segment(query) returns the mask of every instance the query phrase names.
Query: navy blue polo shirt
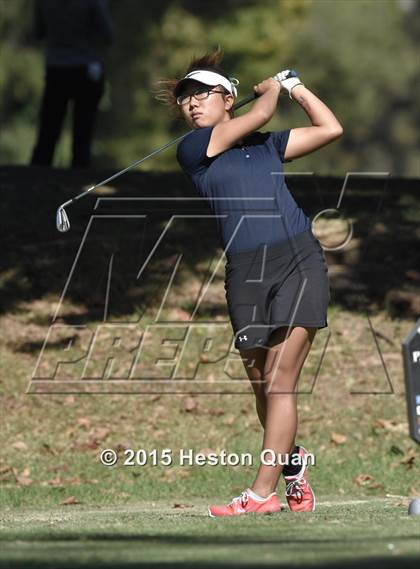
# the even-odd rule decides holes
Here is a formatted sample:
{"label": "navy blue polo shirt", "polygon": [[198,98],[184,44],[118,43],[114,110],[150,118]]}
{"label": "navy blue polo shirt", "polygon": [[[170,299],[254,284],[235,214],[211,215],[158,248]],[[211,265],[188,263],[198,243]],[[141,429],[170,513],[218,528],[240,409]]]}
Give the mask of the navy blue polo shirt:
{"label": "navy blue polo shirt", "polygon": [[197,129],[187,135],[177,146],[177,159],[183,170],[190,178],[201,196],[207,199],[212,210],[216,217],[220,240],[228,258],[236,252],[253,251],[264,245],[274,245],[308,229],[312,223],[295,201],[286,184],[283,172],[284,155],[291,129],[275,132],[254,132],[244,138],[243,144],[238,144],[212,157],[208,157],[206,152],[214,126]]}

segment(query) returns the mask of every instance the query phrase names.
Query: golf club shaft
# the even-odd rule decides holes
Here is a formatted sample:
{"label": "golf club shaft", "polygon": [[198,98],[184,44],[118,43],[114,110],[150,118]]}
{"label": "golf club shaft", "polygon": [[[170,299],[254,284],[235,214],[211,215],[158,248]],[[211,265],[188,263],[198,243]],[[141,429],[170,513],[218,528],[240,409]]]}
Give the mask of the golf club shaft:
{"label": "golf club shaft", "polygon": [[[93,190],[98,187],[102,186],[120,176],[126,172],[150,158],[158,154],[173,144],[179,141],[195,129],[191,129],[191,130],[176,138],[170,141],[161,147],[155,150],[146,156],[136,161],[122,170],[102,181],[88,188],[87,190],[64,203],[59,208],[64,208]],[[255,92],[232,106],[232,110],[236,110],[254,100],[259,96]]]}

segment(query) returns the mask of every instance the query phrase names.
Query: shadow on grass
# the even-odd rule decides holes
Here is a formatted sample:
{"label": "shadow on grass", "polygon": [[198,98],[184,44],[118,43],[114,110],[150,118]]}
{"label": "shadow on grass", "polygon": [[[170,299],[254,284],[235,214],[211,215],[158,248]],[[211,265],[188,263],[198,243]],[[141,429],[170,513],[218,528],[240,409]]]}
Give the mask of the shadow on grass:
{"label": "shadow on grass", "polygon": [[[108,562],[102,559],[84,560],[82,564],[86,569],[101,567],[108,569],[119,569],[123,567],[147,567],[151,568],[168,567],[176,569],[194,568],[203,569],[212,569],[216,567],[222,569],[229,569],[233,567],[239,567],[249,569],[261,569],[261,567],[283,567],[292,566],[297,569],[311,567],[331,569],[392,569],[396,568],[417,569],[418,563],[414,557],[400,555],[393,558],[382,556],[374,556],[367,558],[359,558],[352,561],[337,560],[332,562],[324,561],[317,562],[313,560],[307,564],[274,562],[251,563],[238,561],[232,562],[219,562],[215,560],[211,562],[197,560],[177,562],[173,561],[158,561],[154,562],[141,560],[131,561]],[[28,560],[24,562],[16,561],[0,562],[0,568],[21,569],[72,569],[80,565],[76,562],[52,561],[47,560],[40,562]]]}
{"label": "shadow on grass", "polygon": [[[335,539],[329,538],[309,538],[305,537],[293,539],[280,537],[276,539],[259,537],[252,539],[252,536],[243,537],[237,536],[233,537],[227,536],[191,535],[185,536],[177,534],[147,534],[101,533],[77,533],[73,532],[69,533],[61,531],[56,535],[32,535],[24,538],[24,534],[20,534],[20,540],[27,543],[43,542],[87,542],[101,541],[108,542],[112,541],[133,542],[167,543],[171,545],[220,545],[224,546],[253,545],[318,545],[349,544],[382,543],[395,543],[399,541],[412,541],[417,543],[419,539],[418,534],[397,536],[393,535],[385,535],[366,537],[345,537],[339,536]],[[0,542],[13,541],[2,538]]]}

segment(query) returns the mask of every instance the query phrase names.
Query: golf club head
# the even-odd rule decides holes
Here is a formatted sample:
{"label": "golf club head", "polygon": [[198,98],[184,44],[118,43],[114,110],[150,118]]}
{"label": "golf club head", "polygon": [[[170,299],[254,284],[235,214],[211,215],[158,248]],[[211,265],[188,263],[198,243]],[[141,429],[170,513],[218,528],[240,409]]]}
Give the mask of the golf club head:
{"label": "golf club head", "polygon": [[64,208],[60,207],[59,207],[56,214],[56,225],[57,229],[61,232],[66,232],[68,231],[70,227],[70,223],[67,215]]}

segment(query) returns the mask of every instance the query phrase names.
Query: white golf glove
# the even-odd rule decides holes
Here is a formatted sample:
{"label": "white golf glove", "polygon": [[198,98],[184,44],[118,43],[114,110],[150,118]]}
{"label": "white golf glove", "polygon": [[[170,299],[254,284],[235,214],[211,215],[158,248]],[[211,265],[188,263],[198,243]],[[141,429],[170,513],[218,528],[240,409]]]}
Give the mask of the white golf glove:
{"label": "white golf glove", "polygon": [[292,99],[291,92],[294,87],[300,84],[303,85],[303,84],[299,78],[296,71],[292,69],[291,70],[287,69],[280,72],[273,77],[281,83],[281,90],[285,90],[289,93],[289,98]]}

